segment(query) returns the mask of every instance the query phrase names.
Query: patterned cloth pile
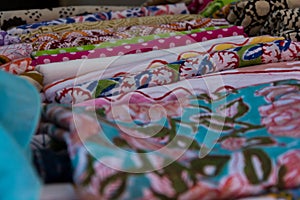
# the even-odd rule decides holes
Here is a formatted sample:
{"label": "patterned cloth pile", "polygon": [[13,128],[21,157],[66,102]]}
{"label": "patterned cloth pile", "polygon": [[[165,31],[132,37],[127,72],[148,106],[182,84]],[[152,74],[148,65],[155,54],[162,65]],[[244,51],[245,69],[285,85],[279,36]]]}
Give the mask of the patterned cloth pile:
{"label": "patterned cloth pile", "polygon": [[[42,103],[40,121],[32,141],[34,161],[33,166],[44,183],[71,182],[76,187],[81,199],[107,199],[136,200],[177,199],[185,200],[256,199],[288,200],[300,198],[300,33],[300,4],[298,0],[149,0],[139,7],[97,6],[77,6],[38,10],[10,11],[0,12],[0,66],[1,70],[27,80],[39,91]],[[38,145],[38,136],[47,137],[47,145]]]}

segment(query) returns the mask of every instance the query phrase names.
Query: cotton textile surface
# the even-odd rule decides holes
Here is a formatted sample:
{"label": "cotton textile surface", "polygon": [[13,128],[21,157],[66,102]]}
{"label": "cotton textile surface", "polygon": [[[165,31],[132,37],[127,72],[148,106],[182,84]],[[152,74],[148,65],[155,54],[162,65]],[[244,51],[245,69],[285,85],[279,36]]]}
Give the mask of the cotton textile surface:
{"label": "cotton textile surface", "polygon": [[[140,7],[100,11],[98,6],[87,7],[91,12],[79,14],[81,7],[72,8],[73,13],[66,7],[53,9],[47,20],[45,15],[35,11],[18,11],[22,20],[2,21],[4,14],[9,18],[9,12],[0,14],[0,25],[7,28],[0,31],[0,69],[18,76],[40,93],[41,118],[35,129],[36,134],[31,142],[35,167],[43,181],[53,180],[72,182],[79,194],[80,199],[103,199],[142,200],[171,199],[194,200],[238,199],[242,200],[257,199],[291,200],[299,197],[300,179],[300,122],[299,117],[300,101],[300,42],[298,36],[299,1],[295,0],[150,0]],[[31,103],[4,106],[4,120],[23,122],[22,115],[11,115],[6,109],[25,110]],[[15,98],[25,96],[27,100],[31,95],[13,89],[8,92]],[[8,89],[13,83],[1,79]],[[52,152],[50,158],[41,152]],[[48,138],[40,142],[35,138]],[[65,16],[57,16],[61,10]],[[20,84],[19,90],[26,84]],[[27,120],[23,123],[32,123]]]}
{"label": "cotton textile surface", "polygon": [[182,15],[171,15],[153,16],[133,18],[119,19],[111,20],[107,21],[87,22],[70,24],[56,25],[50,26],[40,27],[27,34],[23,34],[19,36],[23,40],[24,40],[28,39],[36,34],[44,33],[59,32],[77,30],[86,30],[97,29],[116,28],[122,26],[144,25],[152,25],[172,23],[172,22],[190,20],[203,18],[198,15],[184,14],[180,14]]}
{"label": "cotton textile surface", "polygon": [[[112,78],[90,81],[70,87],[66,87],[62,90],[57,92],[56,101],[62,103],[73,103],[94,98],[116,95],[133,91],[138,89],[173,83],[181,80],[210,73],[247,66],[255,64],[290,61],[300,58],[296,52],[300,50],[300,44],[286,44],[288,41],[281,40],[270,43],[251,45],[247,45],[226,50],[214,52],[186,59],[179,59],[178,61],[155,67],[136,73],[131,73],[123,74],[120,76],[114,76]],[[268,55],[271,51],[278,53],[276,58]],[[284,46],[290,46],[287,51],[279,51]],[[259,51],[259,55],[250,55]],[[268,51],[262,50],[268,46]],[[291,57],[291,51],[294,51],[294,55]],[[71,100],[74,102],[67,102]]]}
{"label": "cotton textile surface", "polygon": [[278,63],[272,63],[268,64],[251,66],[243,68],[238,68],[234,70],[229,70],[216,73],[210,75],[194,77],[189,79],[176,82],[171,84],[167,87],[163,86],[150,87],[114,96],[94,99],[75,104],[79,106],[96,107],[102,106],[105,107],[113,105],[132,103],[143,103],[146,98],[146,102],[152,102],[153,100],[166,101],[200,93],[209,93],[220,90],[220,88],[243,88],[253,84],[253,79],[256,80],[255,84],[260,84],[280,80],[284,80],[288,77],[292,79],[298,79],[300,68],[299,62],[280,62]]}
{"label": "cotton textile surface", "polygon": [[8,35],[8,33],[6,31],[0,30],[0,46],[7,45],[11,44],[20,43],[21,39],[20,41],[20,38],[16,36],[12,36]]}
{"label": "cotton textile surface", "polygon": [[187,7],[183,4],[177,4],[173,5],[167,5],[147,7],[130,8],[130,9],[122,11],[99,12],[94,14],[90,14],[79,16],[74,17],[62,18],[50,21],[48,21],[26,25],[23,25],[10,29],[7,31],[9,35],[16,35],[25,34],[33,31],[43,26],[66,24],[82,22],[90,22],[107,20],[127,18],[147,16],[154,16],[168,14],[189,14]]}
{"label": "cotton textile surface", "polygon": [[75,53],[71,53],[55,54],[55,55],[39,57],[35,62],[35,64],[39,64],[56,62],[60,62],[70,60],[89,58],[89,59],[102,57],[117,56],[146,52],[154,50],[164,49],[191,44],[208,40],[218,38],[226,37],[236,35],[244,35],[243,27],[238,27],[233,27],[221,29],[218,29],[210,31],[196,32],[188,34],[182,35],[178,34],[177,36],[172,36],[165,38],[156,39],[146,42],[135,44],[131,44],[133,45],[128,44],[112,48],[98,49],[87,51],[82,51]]}
{"label": "cotton textile surface", "polygon": [[204,10],[208,5],[209,3],[213,1],[214,0],[193,0],[189,3],[188,7],[190,11],[190,13],[195,14],[197,14]]}
{"label": "cotton textile surface", "polygon": [[0,197],[2,199],[12,200],[16,199],[25,200],[31,199],[36,200],[40,199],[41,182],[31,162],[30,142],[32,137],[35,133],[36,128],[40,118],[41,105],[41,101],[38,93],[30,83],[23,79],[12,75],[6,72],[0,71],[0,96],[1,94],[0,107],[1,111],[0,116],[0,135],[1,139],[0,143],[1,147],[6,149],[0,152],[1,161],[0,164],[0,169],[3,173],[1,178],[0,187],[2,191]]}
{"label": "cotton textile surface", "polygon": [[[78,61],[65,62],[63,66],[60,63],[47,64],[38,66],[35,69],[44,75],[44,83],[45,85],[44,90],[46,98],[50,102],[54,101],[56,92],[61,90],[59,97],[57,100],[66,103],[70,103],[70,97],[71,95],[75,103],[76,101],[92,97],[89,95],[84,95],[90,93],[91,87],[87,90],[83,90],[83,93],[77,97],[75,94],[81,94],[79,93],[75,93],[72,88],[77,84],[76,90],[81,91],[85,87],[84,83],[89,81],[107,78],[139,72],[172,62],[174,62],[178,59],[184,59],[194,57],[198,55],[224,50],[235,47],[242,46],[264,42],[269,42],[274,41],[277,39],[284,39],[265,36],[253,38],[244,38],[240,36],[236,36],[232,37],[220,38],[213,40],[209,40],[204,42],[187,45],[182,47],[172,48],[167,51],[163,50],[158,50],[151,52],[144,53],[138,58],[134,55],[127,55],[120,57],[112,57]],[[220,55],[221,57],[225,58],[229,55]],[[156,55],[160,55],[162,59],[158,59]],[[65,70],[58,70],[63,67]],[[177,66],[181,65],[177,62]],[[82,86],[77,85],[79,84],[83,84]],[[95,84],[92,88],[96,86]]]}
{"label": "cotton textile surface", "polygon": [[[35,51],[40,51],[52,49],[58,49],[63,50],[63,48],[76,47],[81,51],[84,46],[91,44],[96,44],[104,42],[111,42],[115,43],[124,44],[123,41],[117,41],[119,40],[145,36],[152,35],[152,37],[155,35],[165,35],[165,33],[169,33],[178,31],[188,31],[192,29],[197,29],[203,27],[209,27],[218,26],[222,25],[218,19],[217,23],[216,20],[202,19],[185,23],[171,24],[164,24],[156,26],[145,26],[145,25],[126,27],[121,27],[116,30],[109,29],[99,30],[90,30],[74,31],[66,32],[58,34],[41,34],[34,37],[29,40],[33,42],[32,45]],[[225,22],[224,25],[228,25]],[[192,31],[196,33],[196,30]],[[35,55],[38,54],[34,52]]]}
{"label": "cotton textile surface", "polygon": [[[241,25],[245,27],[245,32],[251,36],[259,34],[262,27],[265,34],[265,30],[269,30],[268,33],[274,35],[274,34],[283,36],[282,29],[286,31],[292,29],[297,33],[299,28],[299,15],[294,13],[300,6],[300,2],[296,0],[272,0],[268,1],[262,0],[243,0],[245,1],[240,1],[233,5],[226,19],[231,23],[238,25]],[[287,34],[287,39],[291,37]]]}
{"label": "cotton textile surface", "polygon": [[[55,99],[55,91],[77,84],[86,82],[91,80],[95,80],[100,77],[105,78],[113,77],[119,75],[129,73],[140,72],[153,66],[153,67],[176,60],[179,55],[180,57],[182,52],[189,52],[190,48],[197,50],[200,52],[204,51],[205,52],[210,49],[214,50],[223,48],[226,49],[232,47],[231,45],[235,45],[247,43],[249,40],[241,36],[233,36],[235,37],[224,38],[220,38],[216,40],[211,40],[203,42],[200,44],[188,45],[184,47],[173,48],[169,51],[161,50],[157,50],[154,52],[143,53],[143,56],[139,56],[138,58],[133,54],[120,57],[111,57],[85,60],[81,62],[76,61],[76,60],[64,63],[64,70],[61,70],[61,63],[55,63],[40,65],[35,69],[44,75],[44,93],[47,100],[51,102]],[[223,43],[236,42],[235,44],[226,44],[222,47],[217,43]],[[157,60],[157,54],[161,55],[163,59]],[[260,40],[252,40],[254,43]],[[86,67],[81,67],[83,63]],[[193,51],[191,55],[195,55]],[[103,63],[100,66],[99,63]]]}
{"label": "cotton textile surface", "polygon": [[[214,22],[212,23],[206,24],[210,27],[205,28],[195,29],[184,31],[178,31],[167,33],[170,31],[166,31],[166,33],[152,34],[143,36],[139,36],[125,39],[106,41],[108,42],[102,42],[98,44],[92,45],[86,45],[73,47],[63,48],[45,50],[37,51],[33,51],[32,54],[33,57],[44,55],[55,54],[70,52],[77,52],[87,50],[93,50],[99,48],[104,48],[115,47],[127,44],[133,44],[146,42],[157,39],[162,39],[177,35],[183,35],[205,31],[209,31],[222,28],[227,28],[224,26],[228,26],[228,23],[221,23],[219,21],[219,26],[214,27]],[[226,33],[229,34],[234,34],[232,33]],[[235,35],[238,34],[237,32]],[[156,28],[153,29],[156,30]],[[45,43],[48,44],[48,42]],[[44,45],[43,48],[45,48]]]}
{"label": "cotton textile surface", "polygon": [[31,54],[33,50],[32,45],[30,44],[22,43],[20,44],[14,44],[2,46],[0,46],[0,55],[3,56],[7,57],[8,59],[12,60],[24,57],[29,57]]}
{"label": "cotton textile surface", "polygon": [[300,6],[299,8],[291,9],[284,9],[276,11],[269,15],[268,20],[266,21],[264,26],[261,31],[262,34],[269,33],[267,34],[278,35],[283,36],[289,39],[296,40],[294,41],[300,40],[299,27],[300,29]]}
{"label": "cotton textile surface", "polygon": [[222,8],[231,3],[233,3],[239,0],[215,0],[210,2],[209,2],[207,6],[204,9],[200,11],[200,14],[205,17],[212,17],[214,16],[216,12],[220,11]]}
{"label": "cotton textile surface", "polygon": [[144,1],[146,2],[142,4],[145,6],[160,5],[174,3],[179,3],[181,2],[188,3],[192,0],[146,0],[148,1]]}
{"label": "cotton textile surface", "polygon": [[[299,92],[299,82],[290,80],[257,85],[241,89],[231,88],[231,91],[215,93],[211,96],[199,94],[175,100],[155,104],[157,108],[156,115],[149,116],[145,113],[153,103],[122,104],[114,107],[97,107],[99,125],[95,125],[95,118],[88,114],[84,115],[81,109],[77,110],[55,105],[45,106],[44,111],[45,120],[63,122],[62,126],[69,132],[69,148],[72,152],[73,161],[84,159],[85,164],[80,167],[76,164],[78,168],[76,180],[82,187],[83,197],[84,191],[91,191],[94,196],[104,199],[110,199],[116,197],[124,199],[151,199],[164,197],[168,198],[189,199],[201,198],[210,199],[221,199],[242,197],[248,195],[253,195],[268,191],[269,187],[294,187],[299,185],[299,181],[289,174],[299,167],[297,163],[299,148],[299,143],[293,139],[298,136],[296,115],[289,119],[289,123],[284,126],[278,120],[274,125],[273,118],[291,105],[297,107],[298,103],[296,98]],[[172,159],[176,161],[158,171],[138,173],[128,173],[114,169],[129,170],[133,168],[138,170],[142,167],[151,168],[159,168]],[[133,138],[127,135],[129,131],[142,138],[150,130],[159,130],[156,136],[145,139]],[[83,141],[85,145],[100,161],[90,156],[86,157],[80,141]],[[80,124],[94,125],[87,131],[85,127],[77,124],[77,130],[72,129],[72,124],[80,121]],[[207,149],[211,149],[205,157],[201,158],[198,153]],[[124,118],[120,111],[130,110],[129,118]],[[172,141],[182,141],[181,145],[174,143],[168,147],[164,145]],[[177,161],[176,156],[183,147],[184,153]],[[219,124],[223,120],[224,126],[221,135]],[[214,166],[215,170],[211,171],[204,170],[208,166]],[[120,150],[115,150],[111,144],[118,146]],[[165,114],[158,112],[163,106]],[[56,116],[56,113],[64,112],[64,115]],[[251,122],[242,120],[251,117]],[[288,127],[290,132],[281,132]],[[164,151],[154,152],[164,147]],[[139,154],[141,150],[149,154]],[[215,145],[210,142],[214,137]],[[81,140],[77,137],[70,137],[78,134]],[[110,189],[112,184],[116,190]],[[194,112],[197,107],[200,112]],[[60,120],[55,119],[60,116]],[[110,146],[106,143],[110,141]],[[114,162],[115,158],[119,162]]]}
{"label": "cotton textile surface", "polygon": [[123,6],[69,6],[65,7],[60,7],[48,9],[33,9],[25,10],[3,11],[0,12],[0,27],[3,31],[13,27],[17,26],[39,22],[52,20],[60,18],[69,17],[76,15],[82,15],[90,13],[103,12],[122,10],[130,9],[129,7]]}

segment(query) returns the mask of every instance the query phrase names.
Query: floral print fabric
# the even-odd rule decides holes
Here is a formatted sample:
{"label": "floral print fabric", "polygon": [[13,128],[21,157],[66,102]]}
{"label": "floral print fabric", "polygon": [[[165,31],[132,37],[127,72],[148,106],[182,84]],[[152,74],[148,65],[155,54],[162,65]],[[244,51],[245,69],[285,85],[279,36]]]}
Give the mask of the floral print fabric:
{"label": "floral print fabric", "polygon": [[259,198],[260,199],[278,200],[287,200],[296,199],[300,198],[300,193],[299,188],[294,188],[296,189],[282,190],[277,190],[264,195],[260,195],[252,197],[241,198],[240,200],[255,200]]}
{"label": "floral print fabric", "polygon": [[[34,41],[33,46],[35,51],[40,51],[52,49],[58,49],[88,45],[96,44],[109,41],[129,38],[137,36],[145,36],[149,34],[164,33],[172,32],[171,30],[160,28],[142,26],[140,27],[130,27],[129,29],[125,30],[114,31],[108,30],[101,30],[81,31],[73,32],[70,34],[64,34],[61,39],[53,34],[51,35],[49,34],[44,37],[37,36],[39,41]],[[45,39],[47,41],[42,41]]]}
{"label": "floral print fabric", "polygon": [[2,11],[0,13],[0,27],[3,31],[17,26],[34,23],[39,22],[52,20],[60,18],[64,18],[78,15],[82,15],[90,13],[102,12],[122,10],[128,9],[130,7],[120,6],[69,6],[65,7],[59,7],[48,9],[36,9],[24,10]]}
{"label": "floral print fabric", "polygon": [[[111,105],[106,107],[96,106],[97,117],[92,117],[88,108],[71,108],[54,104],[44,107],[43,114],[43,121],[54,123],[65,130],[64,138],[68,141],[70,155],[77,173],[74,177],[77,184],[81,189],[82,197],[90,195],[96,198],[107,199],[119,198],[126,199],[158,199],[162,197],[166,198],[187,199],[223,199],[244,197],[250,195],[256,195],[268,192],[270,188],[286,188],[297,187],[300,183],[298,179],[290,175],[300,170],[297,164],[299,157],[299,129],[296,125],[299,119],[296,115],[290,115],[288,120],[283,116],[288,102],[297,108],[298,102],[296,97],[299,96],[299,82],[294,80],[286,80],[257,85],[239,89],[232,88],[224,92],[215,92],[210,95],[202,93],[162,102],[158,100],[146,103]],[[148,134],[147,130],[158,130],[157,134],[146,139],[142,139],[126,134],[134,131],[135,136],[142,136]],[[133,173],[132,168],[139,170],[141,166],[148,166],[161,169],[156,171],[145,171],[138,173]],[[158,113],[162,107],[160,115],[147,115],[148,111],[155,101]],[[278,135],[275,130],[285,128],[296,131],[291,134],[285,131]],[[183,154],[176,159],[175,150],[184,150]],[[130,116],[123,118],[121,113],[129,109]],[[186,143],[172,143],[174,146],[166,146],[170,142],[179,140]],[[157,154],[152,152],[164,147],[164,151]],[[170,160],[174,161],[164,168],[160,168]],[[112,145],[117,146],[119,150],[112,149]],[[118,158],[118,162],[112,162],[114,158]],[[269,123],[271,118],[277,121],[272,120],[275,124]],[[88,149],[89,153],[83,148],[83,144]],[[197,108],[200,112],[192,112]],[[278,114],[271,114],[276,110]],[[141,155],[141,151],[148,154]],[[291,108],[293,114],[296,110]],[[139,160],[135,155],[141,156]],[[78,160],[82,161],[79,166]],[[129,151],[134,154],[125,153]]]}
{"label": "floral print fabric", "polygon": [[6,31],[0,30],[0,46],[13,44],[18,43],[20,43],[20,38],[16,37],[17,36],[12,36],[8,35],[8,33]]}
{"label": "floral print fabric", "polygon": [[0,70],[5,70],[3,71],[9,72],[13,74],[19,74],[24,73],[24,72],[33,70],[34,68],[31,64],[32,59],[29,57],[25,58],[21,58],[10,61],[7,62],[1,65],[0,66]]}
{"label": "floral print fabric", "polygon": [[[190,45],[187,45],[183,47],[172,48],[168,51],[162,50],[157,50],[154,52],[143,53],[143,56],[135,57],[135,55],[125,55],[121,57],[102,58],[95,60],[84,60],[85,65],[82,69],[82,63],[72,61],[64,63],[64,70],[61,70],[62,68],[60,64],[50,64],[37,66],[36,69],[44,75],[45,91],[46,99],[51,102],[54,101],[56,91],[61,90],[64,88],[69,88],[72,86],[93,80],[99,79],[99,77],[106,78],[110,78],[115,76],[124,75],[128,73],[134,73],[172,62],[178,59],[183,59],[197,56],[199,54],[224,50],[235,47],[264,42],[270,42],[280,38],[267,37],[245,38],[238,36],[233,36],[235,37],[221,38],[207,41]],[[163,59],[158,59],[156,55],[160,55]],[[102,66],[98,64],[102,62]],[[60,73],[55,73],[60,70]],[[96,61],[94,62],[88,62],[90,61]],[[68,91],[72,93],[72,90]],[[74,99],[78,99],[75,96]]]}
{"label": "floral print fabric", "polygon": [[5,56],[11,60],[12,60],[24,57],[30,57],[33,50],[32,45],[30,44],[22,43],[20,44],[14,44],[10,45],[0,46],[0,55]]}
{"label": "floral print fabric", "polygon": [[[86,45],[90,43],[94,44],[103,42],[105,41],[114,40],[114,41],[126,38],[131,38],[135,37],[166,33],[178,31],[186,31],[199,28],[210,26],[218,26],[215,22],[217,20],[211,20],[207,18],[179,23],[156,25],[158,26],[145,26],[145,25],[126,27],[120,27],[116,29],[92,30],[71,31],[69,32],[57,33],[39,34],[34,37],[30,38],[27,42],[33,42],[33,46],[35,51],[40,51],[50,49],[54,49],[63,48],[63,46],[69,47],[74,46],[81,46]],[[81,40],[77,42],[77,40]]]}
{"label": "floral print fabric", "polygon": [[[71,157],[73,179],[82,199],[122,199],[126,200],[183,199],[233,199],[250,197],[279,199],[282,194],[288,194],[285,199],[300,196],[293,188],[299,188],[300,134],[299,108],[300,84],[300,43],[292,40],[298,39],[297,21],[298,11],[295,7],[300,3],[296,0],[265,1],[261,0],[244,0],[230,4],[233,0],[192,0],[181,4],[169,4],[150,7],[133,8],[128,10],[82,13],[76,16],[63,16],[58,19],[41,20],[40,12],[26,12],[35,22],[25,23],[25,16],[4,24],[6,31],[0,31],[0,69],[15,74],[32,83],[40,93],[43,100],[41,121],[37,130],[37,134],[47,134],[52,142],[66,143],[64,150]],[[271,36],[247,37],[243,28],[252,35],[258,27],[263,27],[263,31],[284,37]],[[231,25],[224,19],[203,18],[203,16],[216,17],[233,17],[233,12],[237,16],[233,21],[242,21],[242,26]],[[173,8],[186,13],[195,4],[194,14],[175,14]],[[282,27],[275,24],[268,24],[275,18],[281,21]],[[175,3],[179,0],[158,0],[153,2]],[[140,17],[147,14],[156,16]],[[0,24],[3,16],[0,11]],[[282,6],[289,9],[283,11]]]}
{"label": "floral print fabric", "polygon": [[134,44],[139,43],[146,42],[160,38],[162,39],[177,35],[183,35],[200,32],[207,31],[209,31],[222,28],[225,28],[229,25],[226,23],[224,23],[224,26],[209,27],[197,29],[193,29],[188,31],[179,31],[167,33],[151,34],[152,35],[141,36],[125,39],[115,40],[107,42],[103,42],[95,45],[88,45],[73,47],[57,49],[52,49],[40,51],[36,51],[32,52],[32,56],[34,57],[43,55],[56,54],[69,52],[76,52],[104,48],[115,47],[127,44]]}
{"label": "floral print fabric", "polygon": [[[111,101],[116,105],[127,103],[136,103],[151,102],[157,100],[162,102],[166,102],[175,98],[179,98],[191,95],[196,95],[200,93],[207,93],[220,90],[220,88],[231,88],[245,88],[253,84],[253,80],[255,80],[255,84],[262,84],[267,82],[271,82],[288,79],[286,78],[297,79],[300,73],[300,67],[299,62],[280,62],[276,63],[272,63],[252,66],[223,71],[209,75],[199,77],[199,76],[169,84],[167,88],[163,86],[150,87],[141,89],[135,91],[113,96],[93,99],[82,102],[74,105],[86,107],[105,107],[111,105]],[[74,96],[77,94],[81,97],[80,93],[73,92]]]}
{"label": "floral print fabric", "polygon": [[[138,89],[173,83],[180,80],[215,72],[247,66],[255,64],[278,62],[297,60],[300,58],[297,52],[300,48],[300,44],[296,43],[293,44],[288,41],[281,40],[270,43],[251,45],[247,45],[226,50],[214,52],[207,54],[200,53],[198,56],[181,60],[180,61],[180,56],[178,61],[164,65],[148,69],[138,73],[132,74],[133,73],[123,74],[120,76],[114,76],[113,78],[90,81],[70,87],[67,87],[56,93],[56,101],[62,103],[76,103],[93,98],[103,97],[121,94],[137,90]],[[285,45],[290,50],[281,50]],[[273,52],[278,55],[275,56],[270,56],[272,51]],[[294,52],[292,57],[290,51]],[[72,94],[76,92],[76,96]],[[79,95],[81,92],[82,96]]]}
{"label": "floral print fabric", "polygon": [[35,62],[35,64],[39,64],[56,62],[60,62],[70,60],[86,58],[90,59],[103,57],[116,56],[146,52],[154,50],[164,49],[191,44],[217,38],[219,38],[240,35],[244,35],[242,27],[233,26],[228,28],[220,29],[209,31],[197,32],[190,34],[174,36],[152,40],[147,42],[135,44],[132,45],[128,44],[112,48],[98,49],[93,50],[89,51],[82,51],[75,53],[69,53],[57,54],[49,56],[42,56],[38,58]]}
{"label": "floral print fabric", "polygon": [[[185,57],[180,53],[184,52],[189,52],[191,48],[197,51],[202,52],[210,49],[217,50],[219,46],[217,45],[223,42],[227,43],[232,42],[235,44],[243,43],[248,41],[247,39],[240,36],[233,36],[235,37],[220,38],[216,40],[211,40],[200,43],[202,45],[196,44],[188,45],[184,47],[173,48],[168,51],[162,50],[158,50],[151,52],[143,53],[143,56],[136,57],[134,54],[126,55],[119,57],[111,57],[95,59],[90,59],[84,60],[85,67],[81,69],[82,63],[77,61],[69,61],[64,63],[64,70],[60,70],[61,68],[60,63],[55,63],[40,65],[36,66],[36,69],[44,75],[44,80],[45,88],[44,88],[46,99],[53,102],[56,91],[73,85],[77,83],[82,83],[99,78],[99,76],[107,78],[113,77],[119,74],[125,74],[129,72],[133,73],[142,71],[153,66],[153,67],[172,62],[180,56]],[[224,49],[230,48],[230,44],[225,44]],[[158,53],[164,59],[157,60]],[[191,56],[187,53],[190,57],[196,55],[191,52]],[[61,73],[56,73],[59,69]]]}
{"label": "floral print fabric", "polygon": [[40,27],[48,26],[53,25],[66,24],[82,22],[90,22],[106,20],[118,19],[135,17],[150,16],[154,16],[168,14],[187,14],[189,13],[185,4],[174,4],[176,5],[169,4],[171,5],[166,5],[146,7],[142,7],[132,8],[127,10],[121,11],[100,12],[93,14],[89,14],[81,16],[62,18],[46,22],[37,23],[26,25],[19,26],[8,30],[9,35],[16,35],[25,34],[34,30]]}
{"label": "floral print fabric", "polygon": [[145,25],[152,25],[172,23],[178,21],[183,21],[203,18],[201,16],[197,15],[186,14],[183,14],[179,15],[169,15],[151,16],[131,18],[108,20],[93,22],[85,22],[79,23],[65,24],[49,26],[43,26],[38,28],[27,34],[23,34],[19,37],[24,41],[37,34],[45,33],[60,32],[79,30],[103,29],[110,28],[114,28],[122,26]]}
{"label": "floral print fabric", "polygon": [[28,44],[22,43],[20,44],[14,44],[2,46],[0,46],[0,70],[5,70],[3,71],[9,72],[13,74],[20,74],[34,69],[34,67],[30,64],[32,63],[31,54],[33,49],[32,48],[31,44]]}

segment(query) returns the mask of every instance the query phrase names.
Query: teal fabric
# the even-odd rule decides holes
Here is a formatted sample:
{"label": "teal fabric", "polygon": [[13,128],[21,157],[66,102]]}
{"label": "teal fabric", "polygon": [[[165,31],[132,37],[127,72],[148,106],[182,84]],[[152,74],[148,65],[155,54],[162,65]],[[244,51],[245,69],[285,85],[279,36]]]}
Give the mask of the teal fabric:
{"label": "teal fabric", "polygon": [[34,86],[27,81],[13,75],[0,71],[0,149],[0,172],[1,176],[0,181],[0,199],[11,200],[32,200],[39,199],[41,183],[31,163],[30,146],[29,148],[30,141],[39,121],[41,103],[39,95]]}
{"label": "teal fabric", "polygon": [[[63,137],[68,143],[75,172],[74,181],[82,193],[89,193],[96,199],[146,200],[150,199],[179,200],[229,200],[300,187],[300,111],[300,81],[288,79],[239,88],[235,88],[228,85],[212,93],[206,93],[190,90],[193,95],[188,96],[186,91],[180,93],[179,89],[184,88],[183,84],[167,91],[168,96],[152,97],[140,90],[134,95],[119,97],[117,104],[104,104],[97,102],[89,107],[75,107],[57,104],[47,104],[43,109],[42,121],[55,123],[47,134],[54,136]],[[196,81],[192,83],[197,85]]]}

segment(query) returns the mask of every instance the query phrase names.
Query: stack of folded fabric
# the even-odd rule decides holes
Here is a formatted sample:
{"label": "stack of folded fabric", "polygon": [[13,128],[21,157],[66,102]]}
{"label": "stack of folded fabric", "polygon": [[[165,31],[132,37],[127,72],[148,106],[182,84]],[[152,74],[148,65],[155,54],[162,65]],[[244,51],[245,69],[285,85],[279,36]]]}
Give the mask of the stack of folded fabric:
{"label": "stack of folded fabric", "polygon": [[[51,159],[43,157],[45,153],[34,150],[36,167],[43,181],[58,181],[60,173],[65,181],[67,173],[71,173],[73,183],[82,199],[183,199],[249,199],[253,198],[284,199],[299,198],[300,176],[300,71],[299,4],[298,0],[149,0],[139,7],[130,8],[102,6],[90,6],[58,8],[40,15],[33,21],[24,17],[17,26],[8,23],[13,15],[7,11],[1,13],[0,24],[2,29],[0,33],[0,69],[24,78],[34,84],[40,93],[43,102],[41,119],[35,135],[48,135],[50,142],[46,149],[51,152]],[[57,162],[63,163],[62,169],[69,171],[59,173],[48,167]],[[34,10],[16,12],[33,15]],[[62,157],[61,151],[68,152]],[[63,12],[72,9],[70,13]]]}

